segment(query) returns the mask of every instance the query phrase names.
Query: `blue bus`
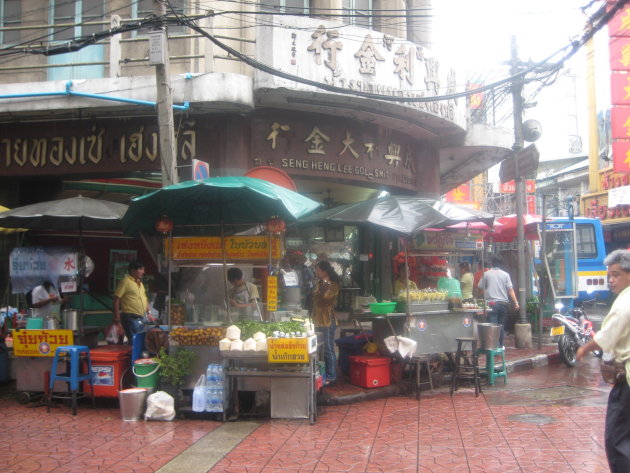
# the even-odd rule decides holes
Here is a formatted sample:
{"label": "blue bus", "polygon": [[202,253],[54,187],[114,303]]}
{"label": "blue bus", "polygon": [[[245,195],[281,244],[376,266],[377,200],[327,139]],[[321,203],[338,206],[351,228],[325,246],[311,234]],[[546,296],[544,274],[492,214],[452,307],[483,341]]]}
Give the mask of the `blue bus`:
{"label": "blue bus", "polygon": [[[577,291],[578,297],[574,300],[579,301],[591,300],[607,301],[610,294],[607,281],[607,272],[604,262],[606,254],[602,224],[599,219],[578,217],[572,218],[551,217],[546,221],[548,229],[555,224],[575,224],[575,245],[577,256]],[[541,225],[539,223],[539,233]]]}

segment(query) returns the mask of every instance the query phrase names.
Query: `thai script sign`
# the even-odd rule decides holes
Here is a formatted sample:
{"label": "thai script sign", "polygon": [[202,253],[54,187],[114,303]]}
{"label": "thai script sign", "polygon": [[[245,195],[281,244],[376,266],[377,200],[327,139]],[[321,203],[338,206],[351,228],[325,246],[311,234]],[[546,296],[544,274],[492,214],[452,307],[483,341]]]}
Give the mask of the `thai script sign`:
{"label": "thai script sign", "polygon": [[26,356],[49,357],[53,357],[57,347],[72,345],[74,344],[73,333],[71,330],[15,330],[13,340],[13,347],[15,356]]}
{"label": "thai script sign", "polygon": [[483,249],[483,236],[479,233],[469,233],[442,231],[424,231],[417,233],[413,241],[413,248],[416,250],[448,251],[457,250],[472,250]]}
{"label": "thai script sign", "polygon": [[49,280],[59,288],[60,277],[65,280],[78,276],[78,253],[72,249],[62,248],[22,247],[16,247],[11,251],[9,263],[11,280],[13,293],[25,293],[46,280]]}
{"label": "thai script sign", "polygon": [[307,338],[270,338],[267,340],[268,346],[268,363],[308,363],[309,359],[309,353],[313,352],[316,347],[316,337],[312,336]]}
{"label": "thai script sign", "polygon": [[[173,260],[193,260],[197,259],[210,260],[221,260],[222,256],[221,237],[174,237],[172,241],[172,251],[171,256]],[[228,260],[269,260],[269,236],[231,236],[225,238],[225,255]],[[271,255],[272,259],[279,259],[281,255],[281,239],[276,236],[272,236]],[[169,255],[169,239],[165,239],[165,254]]]}

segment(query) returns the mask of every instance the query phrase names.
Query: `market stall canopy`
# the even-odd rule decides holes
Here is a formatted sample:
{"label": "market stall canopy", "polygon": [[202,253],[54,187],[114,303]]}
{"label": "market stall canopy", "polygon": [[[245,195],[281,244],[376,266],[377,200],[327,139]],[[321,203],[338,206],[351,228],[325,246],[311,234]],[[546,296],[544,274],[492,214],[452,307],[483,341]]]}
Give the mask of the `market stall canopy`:
{"label": "market stall canopy", "polygon": [[389,195],[382,197],[340,206],[317,213],[302,219],[297,223],[307,225],[356,224],[363,224],[368,223],[394,230],[406,235],[410,235],[427,228],[442,228],[463,222],[481,222],[491,227],[495,218],[492,214],[433,199],[417,197]]}
{"label": "market stall canopy", "polygon": [[[496,228],[491,238],[496,242],[511,242],[517,238],[517,216],[512,214],[497,218],[497,222],[501,226]],[[531,214],[523,214],[524,235],[527,240],[538,240],[537,224],[542,222],[542,216]]]}
{"label": "market stall canopy", "polygon": [[[27,229],[23,228],[8,228],[0,227],[0,235],[5,234],[9,234],[19,232],[29,231]],[[4,212],[8,211],[9,209],[5,207],[0,205],[0,215]]]}
{"label": "market stall canopy", "polygon": [[0,213],[0,227],[21,228],[36,230],[113,230],[121,228],[120,222],[127,209],[127,205],[108,201],[79,196],[53,201],[41,202],[20,207]]}
{"label": "market stall canopy", "polygon": [[144,196],[134,198],[122,220],[123,231],[128,234],[135,235],[142,231],[154,231],[154,224],[165,215],[176,225],[247,224],[253,224],[265,222],[272,217],[278,217],[288,221],[293,221],[314,211],[321,205],[317,202],[285,188],[257,178],[235,176],[231,177],[214,177],[203,180],[187,181],[165,187]]}

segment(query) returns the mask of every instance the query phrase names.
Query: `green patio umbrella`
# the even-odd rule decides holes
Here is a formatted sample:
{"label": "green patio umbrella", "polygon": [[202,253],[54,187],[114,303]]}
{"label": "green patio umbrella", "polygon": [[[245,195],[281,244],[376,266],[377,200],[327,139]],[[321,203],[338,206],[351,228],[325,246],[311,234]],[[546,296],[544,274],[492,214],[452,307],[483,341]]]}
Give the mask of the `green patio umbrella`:
{"label": "green patio umbrella", "polygon": [[[224,242],[224,225],[253,225],[266,222],[272,217],[278,217],[290,222],[310,213],[319,207],[319,203],[290,190],[261,179],[235,176],[236,177],[215,177],[202,180],[188,181],[168,186],[143,196],[132,199],[128,210],[122,220],[123,232],[134,235],[142,231],[154,231],[155,221],[166,215],[176,226],[189,226],[220,225],[221,234],[224,274],[226,266]],[[230,307],[227,303],[227,280],[224,276],[225,286],[226,306],[231,320]]]}
{"label": "green patio umbrella", "polygon": [[236,177],[214,177],[197,181],[188,181],[168,186],[143,196],[132,199],[128,210],[122,220],[123,232],[136,236],[141,231],[154,231],[155,222],[165,215],[177,226],[190,225],[235,224],[251,224],[264,223],[270,218],[276,216],[290,222],[311,213],[319,207],[319,203],[298,193],[266,181],[255,178],[234,176]]}

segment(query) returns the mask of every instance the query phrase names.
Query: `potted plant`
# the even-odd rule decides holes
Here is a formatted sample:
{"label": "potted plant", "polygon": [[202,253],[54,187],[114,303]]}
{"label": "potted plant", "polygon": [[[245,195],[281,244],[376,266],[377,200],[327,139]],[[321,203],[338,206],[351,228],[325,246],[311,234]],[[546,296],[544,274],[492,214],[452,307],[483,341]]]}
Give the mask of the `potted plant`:
{"label": "potted plant", "polygon": [[167,353],[165,349],[161,348],[158,356],[158,360],[160,367],[160,383],[162,390],[167,392],[175,398],[176,404],[180,397],[180,390],[187,376],[191,374],[192,368],[192,364],[196,356],[194,352],[181,349],[171,354]]}

